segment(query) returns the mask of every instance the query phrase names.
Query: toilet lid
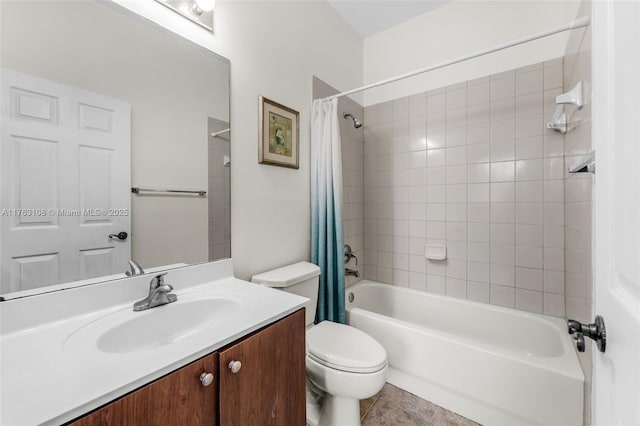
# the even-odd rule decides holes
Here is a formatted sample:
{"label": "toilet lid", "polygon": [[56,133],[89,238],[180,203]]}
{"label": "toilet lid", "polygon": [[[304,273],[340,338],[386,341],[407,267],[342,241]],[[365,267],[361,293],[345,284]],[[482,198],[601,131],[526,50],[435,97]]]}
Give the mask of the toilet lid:
{"label": "toilet lid", "polygon": [[367,334],[353,327],[328,321],[323,321],[307,331],[306,338],[307,354],[316,361],[329,367],[343,371],[362,373],[368,373],[381,370],[387,364],[387,355],[385,350],[377,341]]}

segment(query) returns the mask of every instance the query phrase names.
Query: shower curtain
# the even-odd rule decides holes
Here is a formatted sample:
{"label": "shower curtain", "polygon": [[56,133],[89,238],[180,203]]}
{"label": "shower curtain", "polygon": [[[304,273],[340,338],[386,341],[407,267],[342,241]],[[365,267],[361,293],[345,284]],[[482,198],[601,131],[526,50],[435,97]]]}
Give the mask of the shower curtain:
{"label": "shower curtain", "polygon": [[312,262],[319,266],[321,270],[316,319],[316,323],[324,320],[345,323],[345,304],[344,247],[342,216],[343,202],[341,144],[338,117],[338,98],[328,101],[315,100],[313,104],[311,126],[311,188]]}

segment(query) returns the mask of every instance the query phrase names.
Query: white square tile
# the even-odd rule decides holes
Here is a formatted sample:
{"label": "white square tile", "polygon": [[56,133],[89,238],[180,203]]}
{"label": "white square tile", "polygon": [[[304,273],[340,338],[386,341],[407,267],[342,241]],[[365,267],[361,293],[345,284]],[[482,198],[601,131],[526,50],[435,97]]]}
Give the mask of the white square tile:
{"label": "white square tile", "polygon": [[[406,236],[393,236],[392,241],[392,247],[394,259],[396,258],[394,257],[401,254],[404,255],[408,255],[408,242],[409,238]],[[394,261],[394,268],[396,268],[395,259]],[[406,267],[401,267],[400,269],[406,269]]]}
{"label": "white square tile", "polygon": [[516,266],[524,267],[529,268],[534,268],[543,269],[543,247],[520,246],[516,246],[516,251],[515,262]]}
{"label": "white square tile", "polygon": [[446,148],[446,165],[458,165],[467,163],[467,149],[466,144],[465,146],[451,147]]}
{"label": "white square tile", "polygon": [[506,161],[502,162],[495,162],[491,163],[491,182],[506,182],[513,181],[515,172],[514,165],[514,161]]}
{"label": "white square tile", "polygon": [[394,202],[392,205],[393,213],[393,217],[399,219],[397,220],[407,221],[409,217],[409,203]]}
{"label": "white square tile", "polygon": [[467,281],[467,299],[470,300],[483,303],[490,303],[490,285],[483,282]]}
{"label": "white square tile", "polygon": [[409,169],[409,187],[415,186],[419,186],[423,188],[426,184],[427,176],[427,172],[426,168],[418,168],[414,169]]}
{"label": "white square tile", "polygon": [[433,149],[444,148],[446,143],[446,130],[444,129],[436,130],[428,129],[426,139],[426,149]]}
{"label": "white square tile", "polygon": [[528,246],[543,247],[543,225],[517,224],[516,227],[516,244],[522,246]]}
{"label": "white square tile", "polygon": [[466,145],[467,141],[467,128],[464,126],[461,127],[449,128],[446,129],[445,138],[446,147],[450,147]]}
{"label": "white square tile", "polygon": [[[409,255],[409,271],[413,272],[417,272],[422,274],[426,274],[427,269],[426,264],[427,262],[423,255],[422,256],[418,255]],[[426,275],[425,277],[425,286],[426,284]]]}
{"label": "white square tile", "polygon": [[531,203],[524,204],[520,203],[516,205],[516,224],[543,224],[543,205],[539,204],[529,204]]}
{"label": "white square tile", "polygon": [[565,244],[564,235],[565,229],[563,226],[553,225],[545,225],[543,228],[544,237],[543,246],[546,248],[552,248],[565,249]]}
{"label": "white square tile", "polygon": [[[426,150],[427,146],[427,138],[425,132],[418,132],[410,134],[409,139],[409,147],[410,151],[417,151]],[[366,135],[364,140],[366,141]],[[365,150],[366,148],[366,143],[365,144]],[[366,153],[365,156],[366,158]]]}
{"label": "white square tile", "polygon": [[[423,203],[427,201],[427,185],[421,185],[419,186],[409,186],[409,203]],[[426,176],[425,181],[426,183]],[[366,202],[366,195],[365,200]]]}
{"label": "white square tile", "polygon": [[511,287],[507,287],[498,285],[494,285],[492,284],[490,288],[490,304],[511,308],[515,307],[515,289]]}
{"label": "white square tile", "polygon": [[498,183],[491,183],[491,203],[513,203],[515,198],[515,186],[514,182],[502,182]]}
{"label": "white square tile", "polygon": [[543,203],[543,180],[535,181],[516,182],[516,203]]}
{"label": "white square tile", "polygon": [[[567,203],[588,202],[592,201],[593,185],[593,179],[587,178],[580,178],[575,175],[566,180],[565,189],[565,200]],[[563,182],[565,181],[549,181],[549,184],[554,183]]]}
{"label": "white square tile", "polygon": [[562,64],[558,64],[553,66],[548,67],[544,67],[543,76],[543,84],[544,90],[546,90],[563,87],[563,68]]}
{"label": "white square tile", "polygon": [[413,203],[409,205],[409,221],[426,221],[427,213],[427,203]]}
{"label": "white square tile", "polygon": [[467,165],[453,165],[446,168],[446,184],[462,184],[467,182]]}
{"label": "white square tile", "polygon": [[424,273],[413,272],[409,272],[409,288],[423,291],[427,291],[427,275]]}
{"label": "white square tile", "polygon": [[466,299],[466,279],[461,279],[446,277],[446,295],[449,296],[462,299]]}
{"label": "white square tile", "polygon": [[562,180],[548,180],[544,182],[544,194],[543,198],[545,203],[563,203],[565,194],[565,182]]}
{"label": "white square tile", "polygon": [[467,235],[467,224],[464,222],[447,222],[447,229],[446,234],[447,240],[458,241],[466,241]]}
{"label": "white square tile", "polygon": [[490,250],[490,259],[492,264],[513,266],[515,265],[514,252],[514,246],[505,244],[495,243],[497,244],[492,243]]}
{"label": "white square tile", "polygon": [[446,153],[445,149],[430,149],[426,151],[427,158],[426,159],[427,163],[427,167],[431,168],[432,167],[440,167],[446,165],[446,158],[445,153]]}
{"label": "white square tile", "polygon": [[409,254],[419,256],[424,259],[425,246],[426,242],[426,222],[419,222],[424,224],[424,233],[425,237],[419,237],[411,231],[411,223],[410,226],[410,236],[408,240],[409,242]]}
{"label": "white square tile", "polygon": [[431,275],[427,275],[427,291],[431,293],[444,295],[446,292],[446,278],[443,276]]}
{"label": "white square tile", "polygon": [[544,176],[544,160],[540,159],[531,159],[527,160],[522,160],[516,161],[516,180],[520,181],[539,180],[543,180]]}
{"label": "white square tile", "polygon": [[466,203],[446,203],[446,221],[463,222],[467,222],[467,217],[466,215],[467,211],[467,207]]}
{"label": "white square tile", "polygon": [[521,116],[516,118],[515,134],[517,139],[519,139],[531,137],[544,135],[544,119],[545,119],[543,114],[533,114],[531,115]]}
{"label": "white square tile", "polygon": [[491,111],[491,121],[498,121],[508,119],[515,119],[515,98],[513,97],[506,98],[497,100],[493,100],[490,105]]}
{"label": "white square tile", "polygon": [[516,287],[530,290],[541,291],[543,290],[543,271],[540,269],[535,269],[519,267],[516,267]]}
{"label": "white square tile", "polygon": [[481,222],[486,223],[490,222],[490,203],[468,203],[467,208],[467,214],[468,222]]}
{"label": "white square tile", "polygon": [[[471,183],[485,183],[490,181],[490,164],[487,163],[483,164],[471,164],[467,166],[468,181],[471,185]],[[470,155],[472,146],[468,146],[468,155]],[[488,153],[487,156],[488,159]]]}
{"label": "white square tile", "polygon": [[428,131],[442,129],[446,129],[446,111],[442,110],[443,111],[434,111],[428,107],[427,118],[427,127]]}
{"label": "white square tile", "polygon": [[408,102],[408,107],[409,117],[426,116],[427,108],[426,92],[410,96]]}
{"label": "white square tile", "polygon": [[427,197],[427,201],[431,203],[442,203],[446,202],[446,185],[427,185],[427,191],[426,195]]}
{"label": "white square tile", "polygon": [[446,93],[443,89],[442,91],[438,90],[439,91],[433,91],[427,92],[427,112],[434,111],[444,111],[446,108]]}
{"label": "white square tile", "polygon": [[485,83],[476,85],[468,86],[467,89],[467,104],[470,105],[481,104],[486,103],[490,101],[490,82],[488,81]]}
{"label": "white square tile", "polygon": [[399,270],[408,271],[409,267],[409,255],[406,253],[399,253],[395,252],[397,253],[393,253],[392,258],[393,269],[395,270]]}
{"label": "white square tile", "polygon": [[549,180],[555,180],[564,178],[564,158],[560,157],[556,158],[549,158],[544,160],[544,179]]}
{"label": "white square tile", "polygon": [[511,245],[515,244],[515,230],[513,224],[491,224],[491,232],[490,236],[491,240],[491,243],[509,244]]}
{"label": "white square tile", "polygon": [[520,139],[516,140],[516,160],[530,159],[543,158],[544,154],[543,136],[535,136],[535,137]]}
{"label": "white square tile", "polygon": [[471,203],[490,202],[490,183],[475,183],[473,184],[468,184],[467,189],[467,202]]}
{"label": "white square tile", "polygon": [[446,261],[439,261],[427,260],[427,272],[429,275],[446,276],[446,269],[447,265]]}
{"label": "white square tile", "polygon": [[446,94],[446,106],[448,110],[463,107],[467,105],[467,88],[465,87],[452,90],[447,89]]}
{"label": "white square tile", "polygon": [[516,135],[515,130],[515,119],[505,119],[507,120],[491,121],[490,132],[491,143],[505,141],[514,140]]}
{"label": "white square tile", "polygon": [[490,103],[483,103],[481,104],[474,104],[467,106],[467,115],[466,119],[467,121],[467,125],[473,125],[483,123],[488,123],[491,119]]}
{"label": "white square tile", "polygon": [[379,267],[388,268],[392,268],[393,264],[393,253],[389,252],[378,251],[378,255],[377,264]]}
{"label": "white square tile", "polygon": [[516,98],[516,116],[520,116],[536,114],[543,114],[543,91],[537,91],[535,92],[518,95]]}
{"label": "white square tile", "polygon": [[558,294],[544,293],[543,298],[543,313],[547,315],[558,316],[556,317],[564,318],[565,314],[565,299],[563,295]]}
{"label": "white square tile", "polygon": [[426,132],[427,124],[427,118],[426,113],[421,116],[409,116],[409,126],[408,130],[409,132],[409,136],[419,134],[424,136]]}
{"label": "white square tile", "polygon": [[467,117],[467,107],[460,107],[462,108],[451,109],[447,110],[446,115],[446,127],[449,128],[457,127],[466,126],[467,122],[466,123]]}
{"label": "white square tile", "polygon": [[490,282],[490,264],[485,262],[468,261],[467,268],[467,279],[474,281],[488,283]]}
{"label": "white square tile", "polygon": [[444,221],[447,219],[447,215],[446,204],[442,203],[427,203],[427,221]]}
{"label": "white square tile", "polygon": [[490,268],[490,274],[491,284],[495,284],[503,286],[515,286],[515,267],[512,265],[500,265],[491,263]]}
{"label": "white square tile", "polygon": [[380,256],[380,252],[392,252],[393,248],[392,237],[391,235],[378,235],[377,245],[378,247],[378,253]]}
{"label": "white square tile", "polygon": [[[433,240],[442,240],[446,239],[446,222],[442,221],[427,221],[427,238]],[[423,254],[424,252],[424,246],[423,248]]]}
{"label": "white square tile", "polygon": [[546,225],[564,225],[564,204],[556,203],[552,203],[548,204],[544,204],[543,209],[543,223]]}
{"label": "white square tile", "polygon": [[538,291],[533,291],[520,289],[516,289],[515,294],[515,305],[516,309],[518,309],[536,313],[543,313],[543,293]]}
{"label": "white square tile", "polygon": [[513,75],[505,74],[501,75],[502,78],[492,76],[491,83],[490,94],[491,100],[502,99],[515,96],[515,72]]}
{"label": "white square tile", "polygon": [[396,237],[408,237],[408,220],[394,220],[392,221],[393,231],[393,236]]}
{"label": "white square tile", "polygon": [[564,154],[564,138],[562,134],[555,134],[551,135],[545,134],[543,139],[544,149],[544,158],[557,157],[562,157]]}
{"label": "white square tile", "polygon": [[485,144],[490,142],[490,122],[483,122],[482,123],[472,124],[468,125],[467,130],[467,144],[471,145],[476,144]]}
{"label": "white square tile", "polygon": [[539,91],[540,93],[543,89],[543,69],[538,69],[536,70],[516,75],[516,93],[517,95]]}
{"label": "white square tile", "polygon": [[[397,152],[403,152],[408,151],[408,136],[409,132],[408,117],[405,116],[402,120],[393,121],[392,126],[393,133],[392,138],[393,142],[392,147],[392,151]],[[406,142],[406,148],[400,148],[401,144]]]}
{"label": "white square tile", "polygon": [[511,203],[492,203],[491,206],[491,223],[514,223],[515,219],[515,204]]}
{"label": "white square tile", "polygon": [[374,281],[378,281],[377,272],[377,266],[373,265],[364,265],[364,274],[363,274],[365,279]]}
{"label": "white square tile", "polygon": [[408,156],[408,164],[409,168],[426,168],[426,151],[412,151]]}
{"label": "white square tile", "polygon": [[446,199],[448,203],[463,203],[467,201],[467,184],[452,184],[450,185],[446,185],[447,191]]}
{"label": "white square tile", "polygon": [[490,156],[492,162],[506,161],[515,160],[515,144],[514,140],[505,140],[507,141],[495,142],[490,143]]}
{"label": "white square tile", "polygon": [[[490,223],[468,223],[468,231],[467,238],[469,242],[488,243],[490,240]],[[487,248],[487,253],[489,253],[488,246]]]}
{"label": "white square tile", "polygon": [[[490,261],[490,243],[474,242],[467,242],[467,258],[469,261],[489,263]],[[488,282],[489,281],[481,280],[480,281]]]}
{"label": "white square tile", "polygon": [[447,184],[447,167],[431,167],[427,169],[427,185],[432,185]]}
{"label": "white square tile", "polygon": [[564,278],[564,273],[560,271],[543,270],[543,288],[545,293],[551,293],[560,294],[564,295],[565,291]]}
{"label": "white square tile", "polygon": [[404,287],[408,287],[409,283],[408,271],[404,270],[401,270],[393,269],[392,274],[392,284],[398,286]]}
{"label": "white square tile", "polygon": [[484,144],[470,145],[467,146],[467,161],[469,164],[486,163],[490,162],[491,146],[488,142]]}
{"label": "white square tile", "polygon": [[377,269],[377,280],[382,283],[391,284],[393,280],[393,271],[391,268],[387,268],[378,266]]}

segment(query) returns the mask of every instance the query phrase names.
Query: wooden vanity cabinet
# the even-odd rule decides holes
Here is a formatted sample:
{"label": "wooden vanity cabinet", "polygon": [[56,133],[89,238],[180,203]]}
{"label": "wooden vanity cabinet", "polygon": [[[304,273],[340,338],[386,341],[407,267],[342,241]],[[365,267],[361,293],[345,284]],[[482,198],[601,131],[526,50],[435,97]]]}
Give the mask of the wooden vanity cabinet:
{"label": "wooden vanity cabinet", "polygon": [[[155,426],[198,426],[202,425],[239,426],[286,426],[305,425],[306,418],[305,383],[305,318],[304,308],[262,329],[192,363],[70,423],[73,426]],[[201,380],[202,373],[213,373],[213,382],[205,387]]]}

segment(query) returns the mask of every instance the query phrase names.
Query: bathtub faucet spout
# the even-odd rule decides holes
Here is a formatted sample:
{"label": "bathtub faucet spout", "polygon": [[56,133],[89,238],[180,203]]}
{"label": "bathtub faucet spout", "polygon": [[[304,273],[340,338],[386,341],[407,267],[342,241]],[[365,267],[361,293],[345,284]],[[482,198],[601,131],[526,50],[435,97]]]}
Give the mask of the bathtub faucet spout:
{"label": "bathtub faucet spout", "polygon": [[348,269],[350,268],[345,268],[345,275],[350,276],[348,275],[354,276],[357,278],[359,277],[359,273],[358,270]]}

